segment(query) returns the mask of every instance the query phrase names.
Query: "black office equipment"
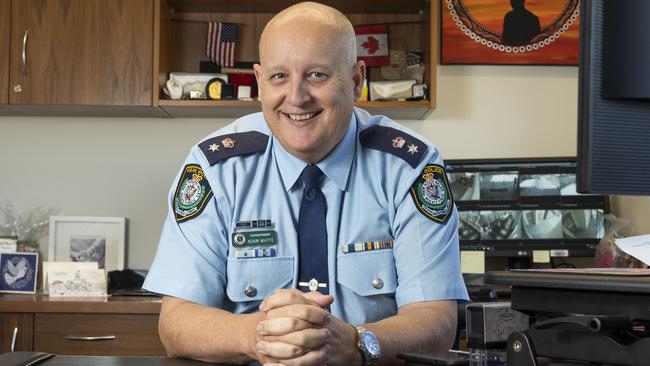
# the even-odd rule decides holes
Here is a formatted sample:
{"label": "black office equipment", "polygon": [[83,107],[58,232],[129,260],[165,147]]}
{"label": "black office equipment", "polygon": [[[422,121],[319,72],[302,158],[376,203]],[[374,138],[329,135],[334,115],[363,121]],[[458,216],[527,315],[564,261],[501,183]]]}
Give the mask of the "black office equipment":
{"label": "black office equipment", "polygon": [[108,272],[108,293],[111,295],[134,296],[158,296],[155,294],[141,288],[148,271],[146,270],[139,270],[126,269],[122,270],[114,270]]}
{"label": "black office equipment", "polygon": [[578,176],[578,191],[583,192],[613,194],[650,195],[650,66],[650,34],[647,30],[648,15],[650,11],[650,2],[646,0],[609,1],[605,0],[582,0],[581,5],[581,29],[579,85]]}
{"label": "black office equipment", "polygon": [[581,195],[576,190],[576,162],[574,157],[558,158],[465,159],[447,161],[446,169],[452,194],[460,216],[459,238],[461,250],[483,250],[487,257],[505,257],[524,260],[510,262],[514,265],[527,268],[535,250],[549,250],[552,257],[593,256],[599,241],[604,233],[604,214],[609,211],[609,198],[604,195]]}
{"label": "black office equipment", "polygon": [[509,366],[539,366],[538,357],[589,362],[600,365],[647,366],[650,359],[650,271],[644,275],[637,273],[608,274],[605,268],[601,274],[578,270],[567,270],[490,272],[485,275],[486,282],[503,285],[511,285],[511,307],[529,315],[534,319],[529,330],[513,332],[508,340],[507,362]]}

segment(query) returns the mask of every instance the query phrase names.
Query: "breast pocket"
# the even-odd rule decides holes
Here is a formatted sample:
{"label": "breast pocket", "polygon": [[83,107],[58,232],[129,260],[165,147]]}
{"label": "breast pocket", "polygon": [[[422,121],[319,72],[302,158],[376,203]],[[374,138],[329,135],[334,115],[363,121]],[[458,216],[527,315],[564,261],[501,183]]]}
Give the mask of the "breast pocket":
{"label": "breast pocket", "polygon": [[293,280],[293,269],[294,257],[272,257],[270,258],[257,258],[239,259],[229,258],[227,264],[227,274],[228,278],[226,290],[228,297],[234,302],[242,302],[247,301],[262,300],[269,296],[276,290],[284,287]]}
{"label": "breast pocket", "polygon": [[395,293],[397,285],[397,278],[394,259],[392,249],[385,249],[362,252],[341,254],[337,258],[337,282],[362,296],[369,296]]}

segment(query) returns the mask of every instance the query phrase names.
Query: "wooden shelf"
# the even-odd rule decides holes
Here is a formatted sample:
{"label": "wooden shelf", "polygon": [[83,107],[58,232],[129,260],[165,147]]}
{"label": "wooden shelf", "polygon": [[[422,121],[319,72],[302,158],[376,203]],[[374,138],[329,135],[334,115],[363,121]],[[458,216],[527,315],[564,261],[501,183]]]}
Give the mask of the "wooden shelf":
{"label": "wooden shelf", "polygon": [[[247,114],[261,111],[260,101],[254,100],[250,101],[232,100],[159,100],[159,107],[167,113],[169,117],[176,118],[238,118]],[[364,109],[373,114],[382,114],[394,119],[423,119],[432,111],[428,101],[421,102],[358,102],[356,106]]]}
{"label": "wooden shelf", "polygon": [[[159,30],[156,34],[159,38],[155,43],[161,46],[156,52],[156,76],[157,88],[161,88],[171,72],[199,73],[199,63],[205,60],[205,34],[208,21],[232,22],[241,24],[237,52],[237,61],[256,62],[260,59],[257,46],[264,26],[277,12],[299,1],[291,0],[280,0],[274,1],[254,0],[229,1],[225,0],[161,0],[156,26]],[[387,24],[389,28],[389,40],[398,40],[396,44],[406,50],[417,50],[423,53],[425,68],[424,82],[428,87],[430,100],[419,102],[360,102],[356,105],[373,114],[381,114],[397,120],[410,119],[423,119],[436,107],[436,87],[438,0],[407,0],[399,2],[392,0],[323,0],[325,4],[335,7],[345,13],[353,24]],[[262,110],[258,101],[248,101],[164,100],[154,96],[153,104],[172,118],[235,118]],[[379,67],[368,68],[368,80],[382,80]]]}
{"label": "wooden shelf", "polygon": [[[234,13],[240,12],[259,13],[276,13],[293,4],[301,2],[297,0],[277,0],[273,1],[263,0],[239,0],[235,1],[229,0],[168,0],[169,7],[177,12]],[[344,0],[322,0],[318,2],[334,7],[345,13],[381,13],[404,14],[416,14],[426,9],[430,0],[413,0],[405,1],[383,0],[373,0],[369,2]]]}

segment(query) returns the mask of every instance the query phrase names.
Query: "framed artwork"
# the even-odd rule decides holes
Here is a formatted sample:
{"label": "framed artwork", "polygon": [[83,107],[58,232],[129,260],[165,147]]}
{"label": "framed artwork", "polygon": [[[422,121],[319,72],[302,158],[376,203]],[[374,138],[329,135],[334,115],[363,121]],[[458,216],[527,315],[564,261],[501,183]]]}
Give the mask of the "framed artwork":
{"label": "framed artwork", "polygon": [[579,0],[441,0],[441,17],[442,21],[441,40],[441,64],[516,64],[539,65],[577,65],[579,50]]}
{"label": "framed artwork", "polygon": [[84,217],[62,216],[50,216],[48,261],[97,262],[98,268],[107,270],[124,270],[126,233],[126,219],[122,217]]}
{"label": "framed artwork", "polygon": [[0,292],[9,293],[23,293],[34,294],[36,289],[38,266],[38,253],[0,253]]}

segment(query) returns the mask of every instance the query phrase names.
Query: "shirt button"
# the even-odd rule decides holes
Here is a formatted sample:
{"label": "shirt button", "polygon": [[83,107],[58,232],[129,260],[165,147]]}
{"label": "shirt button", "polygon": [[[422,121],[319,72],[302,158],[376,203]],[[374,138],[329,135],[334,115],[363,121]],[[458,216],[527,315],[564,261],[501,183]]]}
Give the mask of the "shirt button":
{"label": "shirt button", "polygon": [[375,289],[382,289],[384,285],[384,281],[379,278],[377,278],[373,280],[372,284]]}
{"label": "shirt button", "polygon": [[256,288],[249,285],[245,288],[244,293],[247,297],[255,297],[257,294],[257,290]]}

